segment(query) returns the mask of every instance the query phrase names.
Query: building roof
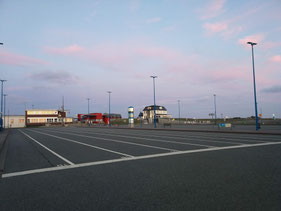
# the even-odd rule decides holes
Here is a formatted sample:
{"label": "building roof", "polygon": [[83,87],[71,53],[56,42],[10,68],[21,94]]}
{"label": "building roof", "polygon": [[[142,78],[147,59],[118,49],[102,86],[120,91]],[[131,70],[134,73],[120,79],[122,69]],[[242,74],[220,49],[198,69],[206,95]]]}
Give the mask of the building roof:
{"label": "building roof", "polygon": [[[149,105],[151,106],[147,106],[142,110],[145,111],[149,111],[154,110],[154,109],[154,105]],[[156,105],[155,107],[157,107],[155,109],[158,110],[162,110],[167,111],[167,109],[163,106]]]}

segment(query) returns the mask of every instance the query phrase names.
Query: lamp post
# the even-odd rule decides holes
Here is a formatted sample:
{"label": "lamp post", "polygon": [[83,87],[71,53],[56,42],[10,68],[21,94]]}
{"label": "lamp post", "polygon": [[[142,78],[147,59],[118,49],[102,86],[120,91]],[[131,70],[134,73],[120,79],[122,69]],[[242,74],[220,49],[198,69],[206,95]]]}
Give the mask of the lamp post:
{"label": "lamp post", "polygon": [[253,46],[256,45],[257,45],[257,43],[251,42],[247,42],[247,44],[251,45],[252,53],[252,57],[253,73],[253,78],[254,90],[254,94],[255,108],[255,112],[256,126],[256,130],[259,130],[260,129],[260,125],[258,123],[258,116],[257,105],[256,90],[255,76],[255,72],[254,57],[254,50]]}
{"label": "lamp post", "polygon": [[111,91],[107,91],[107,92],[109,95],[109,127],[111,127],[111,120],[110,107],[110,95],[112,92]]}
{"label": "lamp post", "polygon": [[0,130],[4,129],[3,128],[3,83],[7,81],[8,80],[0,80],[1,82],[1,121]]}
{"label": "lamp post", "polygon": [[179,118],[179,126],[180,124],[180,100],[178,100],[178,106]]}
{"label": "lamp post", "polygon": [[215,126],[216,124],[217,119],[216,108],[216,94],[214,94],[214,101],[215,113],[214,112],[215,118]]}
{"label": "lamp post", "polygon": [[5,124],[6,120],[6,96],[9,96],[6,94],[2,95],[4,96],[4,114],[3,112],[4,116],[4,128],[6,128],[6,122]]}
{"label": "lamp post", "polygon": [[5,124],[6,118],[6,96],[9,96],[6,94],[2,95],[4,96],[4,114],[3,112],[4,116],[4,128],[6,128],[6,122]]}
{"label": "lamp post", "polygon": [[86,98],[86,99],[88,102],[88,123],[89,125],[90,115],[89,104],[90,98]]}
{"label": "lamp post", "polygon": [[156,129],[156,107],[155,92],[155,78],[157,78],[157,76],[151,76],[149,77],[153,78],[153,85],[154,99],[154,126]]}

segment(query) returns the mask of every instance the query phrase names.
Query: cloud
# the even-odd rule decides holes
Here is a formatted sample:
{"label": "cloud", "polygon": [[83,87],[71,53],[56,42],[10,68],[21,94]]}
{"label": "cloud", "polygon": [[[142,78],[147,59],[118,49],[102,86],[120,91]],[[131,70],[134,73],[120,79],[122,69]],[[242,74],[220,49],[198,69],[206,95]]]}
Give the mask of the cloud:
{"label": "cloud", "polygon": [[278,85],[267,88],[262,89],[261,91],[267,93],[281,93],[281,86],[276,86]]}
{"label": "cloud", "polygon": [[225,31],[228,27],[229,26],[225,23],[205,23],[203,26],[206,30],[212,33],[216,33],[218,32]]}
{"label": "cloud", "polygon": [[227,40],[228,39],[229,39],[243,31],[243,27],[241,26],[238,26],[230,28],[229,29],[223,32],[221,33],[223,34],[221,34],[223,38]]}
{"label": "cloud", "polygon": [[68,72],[64,71],[53,71],[47,70],[45,71],[37,72],[29,74],[27,77],[33,80],[40,81],[44,81],[55,84],[67,84],[76,83],[79,81],[79,77],[73,75]]}
{"label": "cloud", "polygon": [[67,55],[72,54],[79,53],[84,51],[84,48],[81,47],[76,44],[62,48],[46,47],[44,47],[44,50],[49,53],[56,54],[62,54]]}
{"label": "cloud", "polygon": [[268,50],[269,49],[281,47],[281,42],[277,42],[267,41],[268,42],[263,42],[261,45],[262,48]]}
{"label": "cloud", "polygon": [[264,40],[265,37],[264,34],[257,34],[253,35],[247,36],[238,40],[238,43],[242,45],[247,45],[247,42],[252,42],[259,43]]}
{"label": "cloud", "polygon": [[49,63],[43,60],[31,57],[25,56],[19,54],[7,52],[3,50],[1,50],[0,53],[0,63],[3,64],[19,66],[23,66],[40,65],[45,65],[49,64]]}
{"label": "cloud", "polygon": [[175,25],[170,25],[172,26],[167,26],[163,28],[163,30],[168,32],[173,31],[178,27]]}
{"label": "cloud", "polygon": [[270,61],[274,62],[281,63],[281,55],[277,55],[272,57],[271,56]]}
{"label": "cloud", "polygon": [[140,0],[133,0],[129,2],[129,11],[131,12],[135,12],[140,9],[141,5],[141,4]]}
{"label": "cloud", "polygon": [[153,17],[155,18],[148,19],[147,18],[146,23],[151,24],[152,23],[156,23],[161,21],[161,18],[159,17]]}
{"label": "cloud", "polygon": [[200,18],[200,19],[204,20],[216,17],[221,14],[223,13],[224,6],[226,2],[226,0],[212,0],[210,4],[202,10],[199,12],[202,14]]}

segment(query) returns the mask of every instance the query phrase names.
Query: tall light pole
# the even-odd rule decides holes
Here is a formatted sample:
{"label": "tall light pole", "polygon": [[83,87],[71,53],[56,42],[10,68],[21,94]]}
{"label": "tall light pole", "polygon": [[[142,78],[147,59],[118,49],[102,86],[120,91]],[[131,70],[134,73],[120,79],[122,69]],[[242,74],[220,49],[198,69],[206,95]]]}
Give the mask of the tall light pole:
{"label": "tall light pole", "polygon": [[178,107],[179,121],[179,126],[180,124],[180,100],[178,100]]}
{"label": "tall light pole", "polygon": [[6,94],[2,95],[4,96],[4,114],[3,112],[4,116],[4,128],[6,128],[6,122],[5,124],[6,118],[6,96],[9,96]]}
{"label": "tall light pole", "polygon": [[89,104],[90,98],[86,98],[86,99],[88,102],[88,124],[89,122],[90,117]]}
{"label": "tall light pole", "polygon": [[0,127],[1,125],[0,130],[2,130],[3,126],[3,83],[7,81],[8,80],[0,80],[1,82],[1,123]]}
{"label": "tall light pole", "polygon": [[247,44],[251,45],[252,53],[252,57],[253,73],[253,78],[254,90],[254,94],[255,108],[255,112],[256,126],[256,130],[259,130],[260,129],[260,125],[258,123],[258,115],[257,106],[256,91],[255,75],[254,55],[254,51],[253,46],[256,45],[257,45],[257,43],[251,42],[247,42]]}
{"label": "tall light pole", "polygon": [[214,100],[215,114],[215,126],[216,124],[217,119],[216,108],[216,94],[214,94]]}
{"label": "tall light pole", "polygon": [[154,99],[154,126],[156,129],[156,106],[155,91],[155,78],[157,78],[157,76],[151,76],[149,77],[153,78],[153,85]]}
{"label": "tall light pole", "polygon": [[107,92],[109,95],[109,127],[111,127],[111,120],[110,107],[110,95],[112,92],[111,91],[107,91]]}

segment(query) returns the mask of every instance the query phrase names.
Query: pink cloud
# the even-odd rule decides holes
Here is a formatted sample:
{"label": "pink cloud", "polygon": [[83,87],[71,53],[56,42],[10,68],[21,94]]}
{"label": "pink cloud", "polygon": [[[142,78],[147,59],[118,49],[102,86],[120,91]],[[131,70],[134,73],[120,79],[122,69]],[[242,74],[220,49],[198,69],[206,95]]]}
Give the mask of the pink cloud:
{"label": "pink cloud", "polygon": [[274,48],[281,47],[281,42],[277,42],[267,41],[269,42],[265,42],[261,44],[261,47],[264,49],[270,49]]}
{"label": "pink cloud", "polygon": [[43,60],[31,57],[25,56],[18,54],[7,52],[3,50],[1,50],[0,53],[0,63],[3,64],[14,65],[18,66],[35,65],[45,65],[49,64],[49,63]]}
{"label": "pink cloud", "polygon": [[207,19],[213,18],[221,14],[223,11],[224,6],[226,2],[226,0],[212,0],[210,4],[205,8],[201,11],[201,15],[202,14],[200,18],[204,20]]}
{"label": "pink cloud", "polygon": [[253,35],[247,36],[243,38],[238,40],[238,43],[242,45],[247,45],[247,42],[254,42],[259,43],[264,40],[265,36],[262,34],[255,34],[257,35]]}
{"label": "pink cloud", "polygon": [[281,63],[281,55],[277,55],[272,57],[271,56],[270,61],[274,62]]}
{"label": "pink cloud", "polygon": [[223,38],[227,40],[228,39],[229,39],[238,34],[241,32],[242,32],[243,28],[242,26],[236,26],[238,27],[233,27],[223,32],[221,33],[223,34],[221,34]]}
{"label": "pink cloud", "polygon": [[45,47],[44,50],[49,53],[58,54],[63,54],[65,55],[79,53],[81,52],[85,49],[75,44],[73,45],[62,48],[49,47]]}
{"label": "pink cloud", "polygon": [[161,21],[161,18],[159,17],[156,17],[146,20],[146,23],[150,24],[151,23],[156,23]]}
{"label": "pink cloud", "polygon": [[228,25],[225,23],[208,23],[204,24],[204,27],[208,32],[215,33],[219,32],[224,31],[228,28]]}

